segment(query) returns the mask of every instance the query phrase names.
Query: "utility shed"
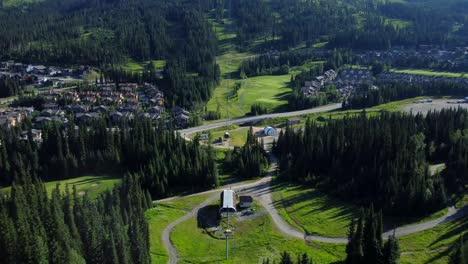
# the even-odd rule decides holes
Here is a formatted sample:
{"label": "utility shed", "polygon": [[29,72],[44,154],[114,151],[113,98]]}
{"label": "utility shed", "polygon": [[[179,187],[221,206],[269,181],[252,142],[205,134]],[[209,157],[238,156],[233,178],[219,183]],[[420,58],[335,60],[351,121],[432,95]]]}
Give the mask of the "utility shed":
{"label": "utility shed", "polygon": [[240,203],[240,207],[243,208],[247,208],[252,207],[253,203],[253,198],[250,196],[240,196],[239,199]]}

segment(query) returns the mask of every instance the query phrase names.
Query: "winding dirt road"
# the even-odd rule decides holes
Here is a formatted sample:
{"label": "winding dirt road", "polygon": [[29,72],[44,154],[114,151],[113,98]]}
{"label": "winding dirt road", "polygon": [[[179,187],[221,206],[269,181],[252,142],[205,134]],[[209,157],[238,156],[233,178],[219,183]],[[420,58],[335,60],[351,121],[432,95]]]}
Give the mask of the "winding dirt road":
{"label": "winding dirt road", "polygon": [[[308,235],[303,232],[296,229],[290,225],[280,216],[278,211],[273,202],[271,185],[272,175],[276,170],[277,162],[275,158],[271,156],[270,161],[272,165],[268,176],[258,181],[251,183],[243,183],[233,184],[229,186],[224,186],[222,189],[231,188],[244,194],[249,194],[255,198],[265,209],[270,216],[280,232],[285,235],[293,238],[302,239],[306,241],[314,241],[326,243],[338,243],[340,244],[347,243],[347,238],[333,238],[329,237]],[[454,207],[450,207],[446,215],[430,221],[406,226],[397,228],[394,230],[388,230],[382,235],[386,238],[395,233],[395,237],[403,236],[423,231],[437,226],[463,217],[468,216],[468,205],[458,210]],[[198,210],[209,204],[218,198],[219,189],[186,196],[188,197],[197,195],[213,193],[213,195],[182,217],[173,222],[164,229],[162,236],[163,244],[169,254],[169,259],[168,263],[172,264],[176,264],[178,261],[177,251],[170,239],[171,233],[177,225],[190,218],[195,216]],[[178,197],[175,197],[157,201],[158,202],[171,200]]]}

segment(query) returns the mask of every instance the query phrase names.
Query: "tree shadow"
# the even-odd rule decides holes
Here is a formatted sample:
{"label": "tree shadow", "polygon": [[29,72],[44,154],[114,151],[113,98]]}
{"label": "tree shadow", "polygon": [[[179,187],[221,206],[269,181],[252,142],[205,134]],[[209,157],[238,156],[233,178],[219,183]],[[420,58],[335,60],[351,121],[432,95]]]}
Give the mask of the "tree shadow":
{"label": "tree shadow", "polygon": [[[358,211],[358,208],[351,204],[349,204],[336,198],[326,194],[314,188],[292,184],[284,183],[279,183],[271,187],[276,191],[280,191],[287,187],[292,192],[300,191],[299,193],[286,197],[282,197],[278,200],[274,201],[273,204],[276,208],[284,208],[293,221],[305,231],[309,235],[311,234],[303,224],[296,220],[292,214],[296,213],[298,216],[305,217],[311,216],[315,214],[327,211],[325,221],[329,219],[334,221],[349,220],[357,215]],[[300,203],[304,203],[300,206],[297,206],[293,209],[292,206]]]}
{"label": "tree shadow", "polygon": [[444,257],[449,255],[450,253],[451,247],[450,247],[446,249],[440,252],[439,252],[433,256],[428,260],[424,262],[425,264],[434,263],[435,261],[440,259]]}
{"label": "tree shadow", "polygon": [[461,234],[465,231],[468,230],[468,218],[465,216],[453,222],[451,227],[449,228],[447,232],[440,236],[429,245],[429,246],[433,246],[439,242],[454,236]]}
{"label": "tree shadow", "polygon": [[221,219],[219,213],[219,206],[217,205],[208,205],[198,210],[197,215],[197,224],[198,228],[202,228],[205,229],[209,228],[218,227],[220,223]]}

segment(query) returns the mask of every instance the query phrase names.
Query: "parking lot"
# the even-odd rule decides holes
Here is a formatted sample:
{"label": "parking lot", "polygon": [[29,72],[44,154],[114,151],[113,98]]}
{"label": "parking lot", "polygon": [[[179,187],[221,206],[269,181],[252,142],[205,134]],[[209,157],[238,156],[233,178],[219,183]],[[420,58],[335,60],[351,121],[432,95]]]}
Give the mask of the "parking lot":
{"label": "parking lot", "polygon": [[455,103],[457,101],[453,99],[435,99],[431,102],[421,103],[414,103],[407,105],[403,107],[403,111],[407,112],[416,113],[421,113],[425,115],[430,111],[435,110],[439,111],[443,109],[456,108],[460,107],[468,109],[468,103],[461,103],[463,104]]}

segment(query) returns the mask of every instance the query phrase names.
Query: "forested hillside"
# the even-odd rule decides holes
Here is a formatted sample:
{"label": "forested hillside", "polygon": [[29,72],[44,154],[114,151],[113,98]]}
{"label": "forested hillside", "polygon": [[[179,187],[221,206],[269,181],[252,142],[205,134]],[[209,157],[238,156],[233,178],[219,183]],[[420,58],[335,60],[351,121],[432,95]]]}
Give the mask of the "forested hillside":
{"label": "forested hillside", "polygon": [[[466,169],[468,161],[467,142],[468,111],[460,109],[429,113],[426,117],[395,113],[383,113],[377,117],[369,117],[363,112],[358,118],[346,118],[338,120],[332,120],[324,125],[319,125],[309,121],[304,131],[288,129],[280,135],[275,151],[280,159],[280,176],[284,179],[306,182],[324,189],[344,199],[353,199],[366,205],[372,203],[386,212],[395,215],[423,215],[437,210],[446,206],[448,193],[463,191],[463,187],[468,181]],[[442,175],[430,175],[428,165],[430,161],[447,162],[447,171]]]}
{"label": "forested hillside", "polygon": [[460,10],[466,10],[466,2],[449,2],[440,9],[440,3],[412,3],[368,0],[342,1],[338,0],[326,1],[273,0],[269,1],[256,0],[252,1],[236,1],[234,12],[237,29],[237,39],[241,47],[246,47],[259,37],[274,40],[270,42],[280,47],[293,47],[303,43],[311,44],[318,40],[329,41],[331,46],[338,47],[348,47],[358,49],[376,49],[389,48],[395,45],[442,44],[459,44],[466,43],[467,15]]}
{"label": "forested hillside", "polygon": [[149,196],[140,189],[140,179],[128,174],[121,186],[100,196],[95,200],[91,200],[86,196],[80,197],[75,190],[68,188],[66,194],[61,194],[58,188],[53,191],[51,199],[48,198],[44,185],[40,183],[34,183],[28,178],[20,185],[13,185],[10,195],[0,198],[0,258],[3,263],[128,263],[150,263],[149,252],[149,240],[148,225],[144,217],[144,211],[152,206],[152,202]]}

